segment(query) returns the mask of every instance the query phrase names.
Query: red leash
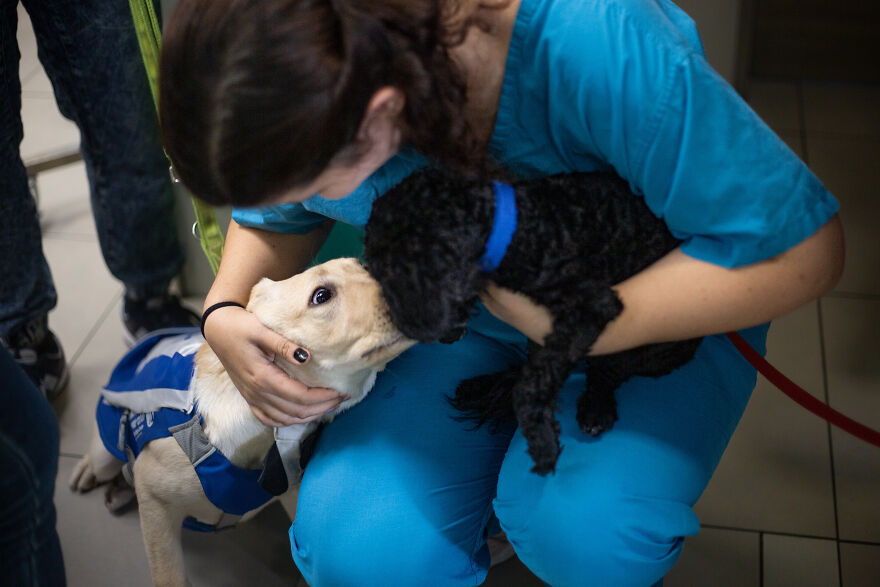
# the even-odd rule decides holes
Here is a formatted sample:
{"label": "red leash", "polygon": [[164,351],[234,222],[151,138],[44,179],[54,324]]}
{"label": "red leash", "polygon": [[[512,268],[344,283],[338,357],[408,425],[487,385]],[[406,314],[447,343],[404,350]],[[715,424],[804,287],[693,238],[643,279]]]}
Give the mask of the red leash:
{"label": "red leash", "polygon": [[730,332],[726,334],[742,355],[766,378],[794,401],[809,411],[858,438],[873,445],[880,447],[880,433],[861,424],[849,418],[817,399],[801,388],[776,369],[748,344],[742,336],[735,332]]}

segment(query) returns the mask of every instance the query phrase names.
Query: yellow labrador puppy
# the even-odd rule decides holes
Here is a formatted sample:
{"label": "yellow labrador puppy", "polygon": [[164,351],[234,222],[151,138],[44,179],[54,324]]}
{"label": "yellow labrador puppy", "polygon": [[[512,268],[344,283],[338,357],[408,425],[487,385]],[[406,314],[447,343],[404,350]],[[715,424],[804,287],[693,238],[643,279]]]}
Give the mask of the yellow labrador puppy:
{"label": "yellow labrador puppy", "polygon": [[[303,365],[277,358],[275,363],[289,375],[310,387],[329,387],[349,396],[334,412],[323,417],[322,422],[362,400],[373,385],[377,374],[388,362],[415,343],[401,335],[391,323],[378,285],[355,259],[335,259],[283,281],[262,280],[253,288],[247,308],[265,325],[312,353]],[[132,470],[143,534],[153,581],[157,585],[186,585],[180,533],[184,520],[191,517],[209,525],[219,524],[225,513],[208,499],[191,457],[186,454],[179,439],[166,437],[149,441],[135,457]],[[195,357],[194,372],[190,386],[201,417],[201,427],[210,444],[236,466],[246,470],[260,469],[275,436],[290,483],[290,490],[280,499],[291,515],[296,497],[300,443],[320,422],[296,425],[274,432],[256,419],[209,346],[203,342]],[[112,455],[100,438],[97,424],[89,453],[80,460],[69,481],[73,490],[86,491],[117,476],[124,464]],[[239,521],[252,517],[262,506],[245,513]]]}

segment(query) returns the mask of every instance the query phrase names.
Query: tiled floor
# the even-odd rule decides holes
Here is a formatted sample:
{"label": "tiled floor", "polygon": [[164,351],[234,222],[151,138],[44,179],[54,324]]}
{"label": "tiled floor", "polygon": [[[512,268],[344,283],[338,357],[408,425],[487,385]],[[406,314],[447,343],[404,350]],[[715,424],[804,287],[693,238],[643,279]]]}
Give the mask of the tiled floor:
{"label": "tiled floor", "polygon": [[[761,380],[743,419],[713,479],[696,508],[704,526],[699,536],[687,540],[682,557],[665,581],[668,587],[713,586],[749,587],[816,586],[872,587],[880,584],[880,451],[829,427]],[[777,321],[770,332],[769,359],[798,383],[839,410],[880,429],[880,197],[880,88],[790,83],[755,83],[750,96],[753,106],[809,164],[840,199],[848,246],[848,262],[843,278],[834,293]],[[61,460],[56,496],[67,573],[71,586],[150,584],[136,512],[112,518],[103,507],[101,494],[74,495],[66,487],[66,477],[87,446],[98,390],[124,350],[119,316],[121,287],[109,274],[100,255],[90,213],[84,169],[79,163],[39,176],[45,249],[61,297],[51,317],[51,325],[60,336],[71,363],[72,379],[64,400],[56,406],[62,431]],[[185,533],[186,562],[195,585],[292,585],[300,579],[288,555],[286,515],[278,506],[239,528],[215,535]],[[27,160],[77,144],[77,130],[57,113],[49,84],[37,61],[32,34],[25,19],[21,22],[24,140],[22,151]],[[499,587],[541,585],[516,559],[493,570],[487,584]]]}

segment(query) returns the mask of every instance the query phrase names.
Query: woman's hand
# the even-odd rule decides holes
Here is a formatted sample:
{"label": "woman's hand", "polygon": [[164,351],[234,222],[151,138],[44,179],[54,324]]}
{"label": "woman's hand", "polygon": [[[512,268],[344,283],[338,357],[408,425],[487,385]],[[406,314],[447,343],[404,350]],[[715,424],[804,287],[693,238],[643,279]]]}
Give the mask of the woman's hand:
{"label": "woman's hand", "polygon": [[546,307],[537,304],[525,295],[501,287],[490,281],[480,298],[484,305],[494,316],[515,328],[537,343],[543,344],[545,337],[552,331],[553,317]]}
{"label": "woman's hand", "polygon": [[207,341],[222,363],[233,383],[250,406],[255,416],[265,425],[277,427],[310,422],[338,407],[346,397],[334,390],[321,388],[310,388],[291,378],[273,363],[275,357],[281,357],[294,364],[300,363],[293,355],[298,347],[265,326],[251,313],[237,307],[226,307],[214,311],[205,325],[205,333]]}

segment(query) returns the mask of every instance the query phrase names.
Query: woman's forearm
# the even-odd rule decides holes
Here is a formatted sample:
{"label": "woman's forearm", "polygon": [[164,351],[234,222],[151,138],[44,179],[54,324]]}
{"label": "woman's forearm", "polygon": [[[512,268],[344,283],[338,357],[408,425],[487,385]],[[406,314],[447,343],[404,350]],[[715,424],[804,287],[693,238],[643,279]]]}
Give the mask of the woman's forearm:
{"label": "woman's forearm", "polygon": [[[625,306],[621,314],[606,327],[593,346],[591,354],[607,354],[651,343],[685,339],[749,327],[781,316],[826,293],[837,283],[843,268],[844,244],[839,220],[836,216],[804,242],[771,259],[735,269],[729,269],[695,259],[675,250],[650,267],[614,287]],[[540,343],[550,331],[552,322],[546,310],[535,306],[511,292],[490,288],[483,299],[492,312]]]}
{"label": "woman's forearm", "polygon": [[306,268],[322,245],[333,223],[329,221],[317,229],[305,235],[277,233],[239,226],[233,219],[229,225],[221,263],[215,280],[205,300],[205,308],[221,301],[236,301],[246,306],[252,288],[261,278],[266,277],[276,280],[284,279]]}

